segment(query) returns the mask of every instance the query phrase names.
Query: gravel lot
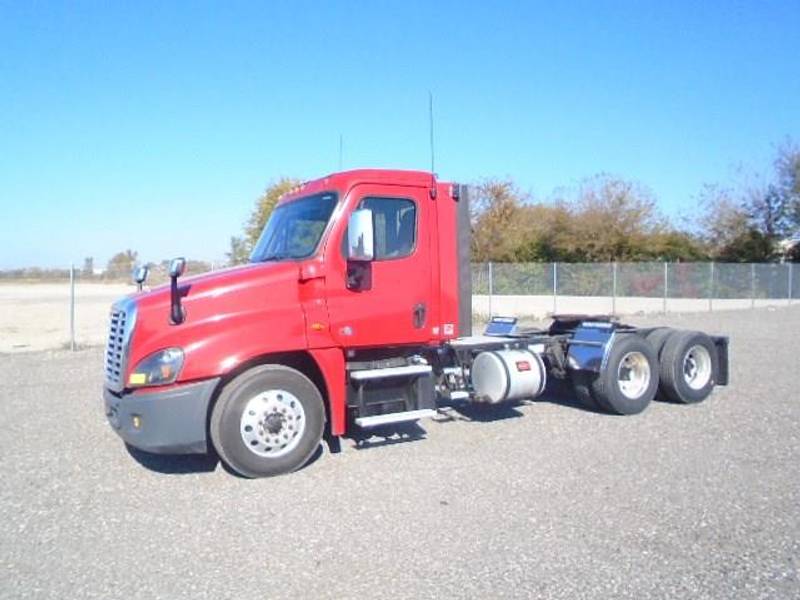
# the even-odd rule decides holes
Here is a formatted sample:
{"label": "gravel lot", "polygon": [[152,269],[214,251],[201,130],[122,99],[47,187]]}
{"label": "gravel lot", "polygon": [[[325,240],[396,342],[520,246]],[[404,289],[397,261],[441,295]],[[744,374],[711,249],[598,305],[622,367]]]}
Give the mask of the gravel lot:
{"label": "gravel lot", "polygon": [[657,402],[639,417],[613,417],[580,410],[558,389],[537,402],[491,410],[447,410],[443,416],[384,438],[349,440],[341,454],[331,456],[326,448],[312,465],[290,476],[254,481],[238,479],[208,459],[131,456],[106,424],[101,404],[100,349],[0,355],[0,598],[214,598],[355,597],[730,598],[797,598],[800,594],[800,395],[797,384],[800,307],[669,317],[670,324],[732,335],[732,387],[718,389],[707,403],[688,407]]}

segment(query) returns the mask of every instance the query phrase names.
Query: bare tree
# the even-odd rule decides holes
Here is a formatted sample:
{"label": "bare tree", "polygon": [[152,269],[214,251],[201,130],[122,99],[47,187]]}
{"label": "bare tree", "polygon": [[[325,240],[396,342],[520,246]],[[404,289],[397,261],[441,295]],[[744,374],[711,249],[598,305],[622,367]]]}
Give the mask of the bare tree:
{"label": "bare tree", "polygon": [[791,140],[787,140],[779,147],[775,165],[778,192],[783,196],[785,202],[789,227],[793,229],[795,234],[800,234],[800,147]]}
{"label": "bare tree", "polygon": [[745,203],[745,207],[754,227],[770,239],[777,240],[786,236],[791,232],[791,197],[772,183],[764,188],[756,188],[748,191],[748,197]]}

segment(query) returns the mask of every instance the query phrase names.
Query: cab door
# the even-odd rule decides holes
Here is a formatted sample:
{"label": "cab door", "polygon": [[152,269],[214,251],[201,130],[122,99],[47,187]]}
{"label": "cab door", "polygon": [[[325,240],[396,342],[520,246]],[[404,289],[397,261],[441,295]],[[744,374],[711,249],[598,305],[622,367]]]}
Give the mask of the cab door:
{"label": "cab door", "polygon": [[[362,347],[426,343],[431,339],[432,324],[437,322],[435,299],[438,295],[433,288],[438,280],[431,250],[432,201],[426,188],[398,186],[381,186],[362,184],[354,187],[350,192],[337,237],[333,236],[327,253],[331,267],[326,278],[328,310],[332,337],[342,347]],[[362,264],[347,260],[347,221],[354,210],[364,208],[372,210],[374,260]]]}

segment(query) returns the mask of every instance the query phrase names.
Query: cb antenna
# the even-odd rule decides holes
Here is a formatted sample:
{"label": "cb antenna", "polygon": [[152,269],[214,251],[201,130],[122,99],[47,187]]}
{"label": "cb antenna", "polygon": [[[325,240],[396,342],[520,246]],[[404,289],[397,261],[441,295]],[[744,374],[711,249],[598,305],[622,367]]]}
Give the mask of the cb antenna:
{"label": "cb antenna", "polygon": [[338,171],[342,171],[343,165],[343,136],[340,132],[339,137],[339,146],[338,167]]}
{"label": "cb antenna", "polygon": [[435,164],[434,128],[433,105],[433,96],[431,91],[429,89],[429,124],[431,171],[431,182],[430,195],[432,199],[436,199],[436,187]]}

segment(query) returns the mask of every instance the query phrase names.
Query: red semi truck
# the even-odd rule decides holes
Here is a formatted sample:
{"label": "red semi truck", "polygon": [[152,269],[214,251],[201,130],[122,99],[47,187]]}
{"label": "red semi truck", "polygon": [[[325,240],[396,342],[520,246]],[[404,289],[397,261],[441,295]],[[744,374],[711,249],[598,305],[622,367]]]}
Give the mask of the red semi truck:
{"label": "red semi truck", "polygon": [[308,182],[283,197],[271,215],[247,265],[182,279],[186,261],[177,258],[170,266],[170,284],[141,292],[146,271],[137,275],[141,290],[118,301],[112,306],[105,360],[104,403],[110,424],[127,444],[152,453],[216,453],[232,470],[248,477],[278,475],[304,466],[326,435],[334,442],[352,427],[368,428],[433,416],[440,402],[513,402],[541,395],[549,377],[568,380],[577,397],[590,408],[626,415],[640,413],[658,393],[680,404],[700,402],[728,379],[727,338],[694,331],[630,327],[610,316],[556,315],[547,329],[519,329],[514,319],[494,318],[483,335],[471,336],[471,306],[469,188],[439,181],[431,173],[390,170],[354,170]]}

